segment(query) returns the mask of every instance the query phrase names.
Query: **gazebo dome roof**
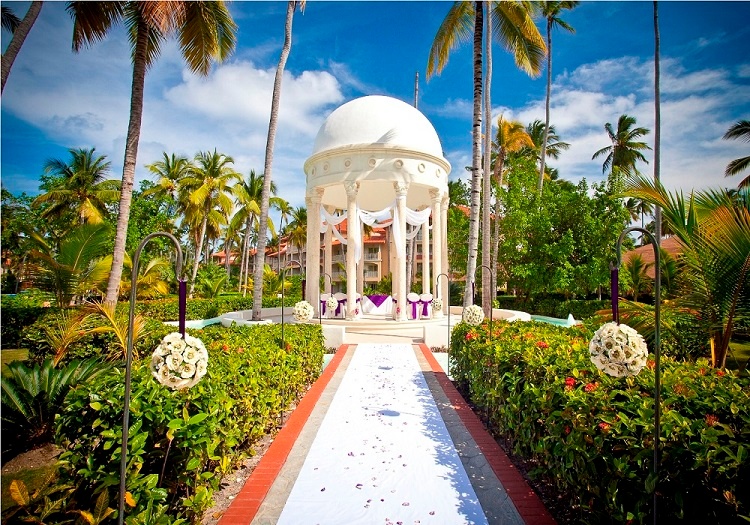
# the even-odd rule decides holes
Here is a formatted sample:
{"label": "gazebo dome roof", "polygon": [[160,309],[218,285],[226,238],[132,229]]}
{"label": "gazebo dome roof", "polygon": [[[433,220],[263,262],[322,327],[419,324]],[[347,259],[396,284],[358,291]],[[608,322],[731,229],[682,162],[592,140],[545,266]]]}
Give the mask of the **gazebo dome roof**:
{"label": "gazebo dome roof", "polygon": [[431,155],[439,158],[443,157],[441,143],[433,126],[421,112],[409,104],[391,97],[373,95],[355,99],[339,107],[330,114],[321,127],[316,137],[312,154],[315,155],[321,152],[357,146],[372,146],[397,147]]}

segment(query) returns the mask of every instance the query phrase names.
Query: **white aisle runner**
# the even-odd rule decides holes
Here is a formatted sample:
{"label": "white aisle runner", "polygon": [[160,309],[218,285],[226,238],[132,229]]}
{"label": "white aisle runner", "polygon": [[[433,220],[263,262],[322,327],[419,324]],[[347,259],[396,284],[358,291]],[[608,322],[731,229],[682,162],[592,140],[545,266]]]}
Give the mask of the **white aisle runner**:
{"label": "white aisle runner", "polygon": [[317,434],[278,521],[281,525],[339,525],[486,524],[487,521],[423,376],[411,345],[399,344],[359,344]]}

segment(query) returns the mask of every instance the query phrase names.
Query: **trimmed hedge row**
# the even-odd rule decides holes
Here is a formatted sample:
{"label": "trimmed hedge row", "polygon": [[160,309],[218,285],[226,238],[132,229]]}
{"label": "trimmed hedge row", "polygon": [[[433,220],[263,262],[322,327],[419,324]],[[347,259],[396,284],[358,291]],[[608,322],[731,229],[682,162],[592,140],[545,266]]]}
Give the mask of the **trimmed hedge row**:
{"label": "trimmed hedge row", "polygon": [[[131,418],[128,447],[128,523],[180,523],[197,520],[212,503],[212,493],[219,488],[220,478],[249,453],[258,439],[276,427],[283,413],[320,374],[324,349],[322,331],[318,325],[292,325],[285,327],[285,348],[280,348],[280,325],[229,328],[211,327],[190,333],[201,338],[209,351],[208,374],[190,390],[172,391],[156,382],[149,372],[150,357],[134,362],[132,378]],[[124,388],[123,370],[118,369],[78,388],[68,396],[66,405],[56,421],[56,439],[66,450],[60,458],[68,463],[61,481],[76,487],[75,498],[84,508],[106,490],[111,501],[115,501],[119,474]]]}
{"label": "trimmed hedge row", "polygon": [[579,510],[581,523],[626,523],[647,521],[652,510],[653,488],[657,485],[660,521],[672,523],[681,520],[727,524],[740,522],[739,515],[750,515],[750,381],[710,367],[704,359],[694,363],[680,363],[664,358],[662,372],[661,451],[658,482],[652,475],[654,432],[654,372],[651,366],[632,378],[616,379],[599,372],[590,361],[587,348],[593,331],[585,326],[563,328],[537,323],[494,322],[491,339],[486,322],[478,328],[462,323],[454,329],[451,348],[453,377],[480,413],[486,413],[491,430],[508,441],[513,452],[536,463],[540,467],[530,474],[542,477],[568,495]]}
{"label": "trimmed hedge row", "polygon": [[497,298],[500,308],[507,309],[524,311],[534,315],[539,315],[566,319],[570,313],[576,319],[586,319],[595,315],[597,311],[610,307],[611,303],[609,300],[560,299],[553,297],[540,297],[527,300],[516,296],[501,296]]}

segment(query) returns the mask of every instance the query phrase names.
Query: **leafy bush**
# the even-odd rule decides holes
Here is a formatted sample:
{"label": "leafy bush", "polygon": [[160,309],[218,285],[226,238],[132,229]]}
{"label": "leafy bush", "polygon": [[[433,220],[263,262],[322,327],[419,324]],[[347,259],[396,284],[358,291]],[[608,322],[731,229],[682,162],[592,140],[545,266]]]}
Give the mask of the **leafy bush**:
{"label": "leafy bush", "polygon": [[55,416],[60,410],[66,395],[79,384],[88,381],[109,370],[111,366],[93,359],[84,361],[73,361],[63,367],[55,368],[51,360],[47,360],[41,365],[29,366],[19,361],[12,362],[7,365],[7,372],[2,381],[2,419],[3,453],[15,453],[30,449],[42,443],[49,442],[52,437],[52,428]]}
{"label": "leafy bush", "polygon": [[607,308],[612,303],[608,300],[565,299],[565,298],[553,296],[541,296],[526,300],[524,298],[515,296],[500,296],[498,300],[500,308],[523,311],[527,312],[534,315],[540,315],[561,318],[567,318],[569,314],[572,314],[576,320],[586,319],[595,315],[597,311]]}
{"label": "leafy bush", "polygon": [[50,295],[35,291],[28,291],[13,295],[2,295],[2,322],[0,326],[1,348],[19,348],[23,328],[32,324],[41,316],[52,309],[43,305],[55,300]]}
{"label": "leafy bush", "polygon": [[[255,327],[210,327],[193,333],[201,338],[209,351],[208,374],[202,381],[189,390],[171,391],[154,380],[149,371],[150,358],[134,362],[132,378],[131,417],[128,447],[129,468],[126,483],[134,505],[128,510],[127,523],[169,523],[176,519],[196,520],[211,503],[212,493],[218,488],[220,478],[247,454],[260,437],[275,428],[282,414],[320,374],[324,349],[322,331],[318,325],[290,325],[285,328],[285,348],[280,348],[280,325]],[[118,369],[92,381],[69,397],[67,405],[57,421],[57,440],[67,449],[60,458],[70,463],[61,480],[77,487],[79,502],[84,505],[95,496],[117,483],[119,473],[124,388],[123,369]]]}
{"label": "leafy bush", "polygon": [[486,323],[480,327],[458,324],[452,339],[453,366],[450,372],[480,413],[486,413],[492,430],[506,438],[513,452],[529,459],[539,466],[531,475],[541,476],[564,492],[580,510],[582,523],[625,523],[646,521],[652,509],[653,488],[657,485],[660,519],[671,524],[680,518],[692,522],[736,523],[750,511],[750,461],[746,444],[750,441],[750,382],[723,371],[709,368],[705,359],[695,363],[680,363],[664,358],[662,372],[661,447],[658,482],[652,475],[654,432],[654,371],[648,367],[635,377],[617,380],[598,372],[588,357],[588,344],[593,332],[590,327],[559,328],[550,325],[495,322],[490,340]]}

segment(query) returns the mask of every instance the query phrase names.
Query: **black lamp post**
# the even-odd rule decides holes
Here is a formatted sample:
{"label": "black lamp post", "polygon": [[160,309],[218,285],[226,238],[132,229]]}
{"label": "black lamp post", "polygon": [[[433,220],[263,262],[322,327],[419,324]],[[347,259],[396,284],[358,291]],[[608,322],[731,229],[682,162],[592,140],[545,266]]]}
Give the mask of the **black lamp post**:
{"label": "black lamp post", "polygon": [[129,409],[131,393],[131,376],[135,306],[140,254],[145,246],[151,239],[161,236],[169,238],[176,247],[177,254],[175,274],[178,280],[179,300],[179,330],[184,339],[185,330],[186,281],[180,278],[183,264],[183,256],[181,247],[176,237],[166,232],[156,232],[146,236],[139,245],[134,255],[131,279],[131,287],[129,311],[129,319],[127,339],[125,385],[121,456],[118,516],[118,524],[123,525],[126,487],[127,453],[127,447],[129,427]]}
{"label": "black lamp post", "polygon": [[[448,366],[449,368],[450,356],[450,338],[451,334],[450,319],[450,284],[451,282],[449,273],[441,273],[436,276],[435,288],[436,292],[440,291],[439,285],[440,281],[440,277],[445,277],[448,282],[448,296],[446,299],[447,310],[448,336],[447,342],[448,360]],[[437,298],[441,298],[439,293],[436,293]]]}
{"label": "black lamp post", "polygon": [[[320,300],[321,292],[320,294],[320,289],[319,287],[318,300],[318,305],[317,305],[319,312],[319,324],[322,324],[322,309],[320,304]],[[329,285],[332,289],[332,278],[329,274],[324,272],[322,275],[323,278],[328,277],[329,281]]]}
{"label": "black lamp post", "polygon": [[655,330],[654,343],[655,365],[655,397],[654,404],[655,420],[653,462],[654,485],[653,502],[653,523],[657,524],[657,493],[659,458],[660,420],[660,323],[661,281],[660,252],[658,242],[650,232],[640,227],[631,227],[624,230],[620,235],[616,244],[617,260],[615,264],[611,266],[612,272],[612,291],[613,321],[619,324],[619,312],[617,304],[618,290],[618,275],[622,260],[622,242],[630,232],[639,232],[646,236],[653,247],[655,259],[655,282],[654,286],[655,300]]}

